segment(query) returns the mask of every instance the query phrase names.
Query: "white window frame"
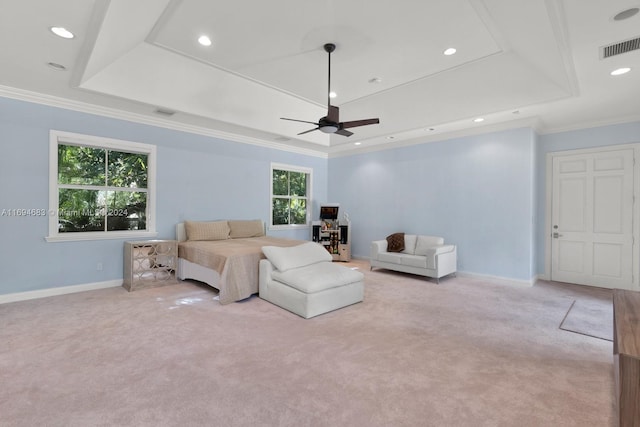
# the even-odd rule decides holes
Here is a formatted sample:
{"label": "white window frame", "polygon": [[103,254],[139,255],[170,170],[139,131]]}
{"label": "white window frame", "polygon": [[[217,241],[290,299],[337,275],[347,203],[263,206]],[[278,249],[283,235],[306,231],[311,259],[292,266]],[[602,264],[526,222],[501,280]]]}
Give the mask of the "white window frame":
{"label": "white window frame", "polygon": [[[291,165],[278,163],[271,163],[270,174],[269,178],[270,188],[269,210],[270,214],[269,229],[272,230],[300,229],[310,227],[312,200],[312,193],[313,169],[305,167]],[[282,197],[273,194],[273,170],[284,170],[292,172],[299,172],[307,174],[308,178],[307,182],[306,209],[306,224],[298,224],[276,225],[273,224],[273,201],[274,197]]]}
{"label": "white window frame", "polygon": [[[128,239],[133,238],[137,239],[152,238],[157,236],[155,219],[156,215],[156,146],[148,144],[80,134],[51,130],[50,134],[49,155],[49,184],[48,235],[44,239],[49,242],[98,240],[109,239]],[[68,232],[60,233],[58,229],[58,193],[59,189],[58,180],[58,144],[85,146],[135,153],[147,154],[147,199],[146,230],[91,231],[87,232]]]}

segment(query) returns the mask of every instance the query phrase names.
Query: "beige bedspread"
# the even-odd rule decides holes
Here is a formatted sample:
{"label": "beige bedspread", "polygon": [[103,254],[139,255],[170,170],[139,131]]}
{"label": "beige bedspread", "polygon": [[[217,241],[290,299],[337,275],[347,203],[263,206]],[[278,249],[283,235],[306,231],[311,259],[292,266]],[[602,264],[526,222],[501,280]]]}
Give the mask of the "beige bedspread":
{"label": "beige bedspread", "polygon": [[179,243],[178,256],[189,261],[214,270],[221,275],[219,294],[220,304],[226,304],[244,299],[258,292],[259,260],[265,258],[261,250],[262,246],[276,246],[287,247],[306,243],[306,241],[279,238],[268,236],[244,238],[210,241],[187,241]]}

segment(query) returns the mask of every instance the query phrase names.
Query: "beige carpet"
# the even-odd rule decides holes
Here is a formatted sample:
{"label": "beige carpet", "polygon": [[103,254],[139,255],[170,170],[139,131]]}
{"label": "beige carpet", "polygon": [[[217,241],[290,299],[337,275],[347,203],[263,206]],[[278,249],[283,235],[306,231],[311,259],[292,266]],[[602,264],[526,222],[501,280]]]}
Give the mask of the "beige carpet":
{"label": "beige carpet", "polygon": [[128,293],[122,287],[0,305],[0,426],[450,426],[613,426],[612,343],[557,329],[573,301],[592,295],[610,295],[609,291],[542,282],[531,288],[464,277],[442,280],[440,285],[414,276],[378,270],[369,273],[367,263],[356,262],[367,277],[364,302],[307,321],[253,296],[245,302],[221,306],[207,287],[189,283]]}
{"label": "beige carpet", "polygon": [[562,322],[559,328],[567,331],[581,334],[604,340],[613,341],[613,303],[611,297],[607,297],[599,298],[593,297],[591,298],[584,298],[574,301]]}

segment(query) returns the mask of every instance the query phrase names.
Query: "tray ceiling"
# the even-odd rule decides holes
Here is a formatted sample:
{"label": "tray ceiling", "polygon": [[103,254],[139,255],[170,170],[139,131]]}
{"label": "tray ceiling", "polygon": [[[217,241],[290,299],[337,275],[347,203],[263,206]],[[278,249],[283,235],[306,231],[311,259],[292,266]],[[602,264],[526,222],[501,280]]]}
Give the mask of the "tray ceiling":
{"label": "tray ceiling", "polygon": [[[638,6],[637,1],[611,0],[607,2],[506,0],[376,1],[324,1],[294,0],[214,2],[202,0],[141,0],[135,1],[27,0],[5,4],[0,35],[6,64],[0,78],[5,94],[17,89],[145,117],[177,128],[206,130],[229,139],[332,154],[427,141],[509,127],[534,126],[542,133],[640,119],[640,101],[631,88],[640,89],[640,50],[634,50],[602,59],[600,47],[640,36],[640,13],[620,21],[613,18],[619,12]],[[327,84],[327,55],[321,47],[329,41],[338,45],[332,56],[332,89],[338,94],[331,103],[340,107],[343,121],[379,116],[381,124],[355,128],[351,138],[314,132],[297,136],[311,125],[280,120],[283,116],[315,121],[326,114]],[[47,28],[62,25],[77,34],[74,39],[64,40],[52,35]],[[609,71],[622,66],[632,67],[632,72],[613,78]],[[196,40],[205,33],[212,41],[212,46],[201,46]],[[49,61],[66,66],[66,73],[45,66]],[[157,108],[176,113],[170,116],[157,114]],[[449,47],[458,49],[455,55],[442,54]],[[482,124],[472,121],[482,116]]]}

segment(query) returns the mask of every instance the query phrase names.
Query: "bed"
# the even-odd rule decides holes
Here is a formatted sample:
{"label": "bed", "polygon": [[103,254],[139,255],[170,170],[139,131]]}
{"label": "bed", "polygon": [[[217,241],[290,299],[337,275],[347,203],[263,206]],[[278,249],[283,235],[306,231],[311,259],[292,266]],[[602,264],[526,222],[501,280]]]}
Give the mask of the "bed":
{"label": "bed", "polygon": [[186,221],[176,225],[176,238],[178,242],[178,258],[177,275],[180,280],[192,279],[203,282],[219,290],[219,300],[222,305],[245,299],[258,292],[259,268],[259,261],[264,258],[261,247],[266,246],[278,246],[285,247],[299,245],[307,241],[279,238],[265,235],[264,224],[261,220],[243,220],[233,221]]}

